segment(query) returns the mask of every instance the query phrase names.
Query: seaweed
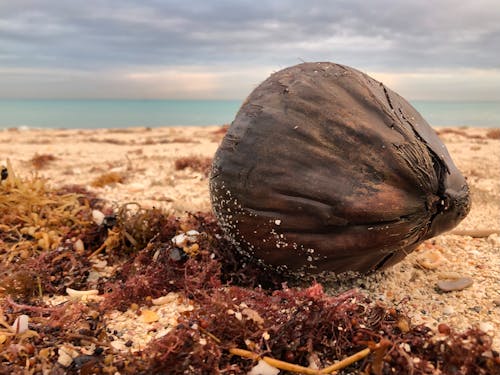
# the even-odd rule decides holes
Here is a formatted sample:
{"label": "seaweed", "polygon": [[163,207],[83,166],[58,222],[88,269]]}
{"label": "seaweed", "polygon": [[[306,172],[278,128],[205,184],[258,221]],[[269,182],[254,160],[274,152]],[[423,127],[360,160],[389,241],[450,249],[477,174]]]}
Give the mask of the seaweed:
{"label": "seaweed", "polygon": [[194,171],[202,173],[206,177],[209,175],[211,167],[212,162],[212,158],[193,155],[190,156],[182,157],[176,159],[174,165],[176,170],[183,170],[189,168]]}
{"label": "seaweed", "polygon": [[31,162],[32,166],[37,170],[45,168],[46,166],[57,159],[54,155],[50,154],[36,154],[32,157]]}
{"label": "seaweed", "polygon": [[[407,374],[500,374],[500,356],[492,347],[491,337],[474,327],[462,333],[442,324],[435,333],[425,326],[413,326],[407,316],[368,297],[355,289],[331,296],[324,292],[321,285],[316,283],[307,288],[291,288],[275,273],[263,271],[259,265],[240,255],[225,238],[213,215],[208,213],[188,214],[180,218],[158,209],[146,209],[135,203],[126,203],[114,209],[79,185],[50,190],[42,179],[21,180],[8,165],[8,178],[0,185],[0,258],[2,266],[0,297],[0,373],[22,374],[26,372],[64,374],[116,373],[133,374],[167,373],[172,374],[213,374],[222,373],[245,374],[261,361],[280,367],[285,374],[307,369],[307,373],[336,373]],[[133,354],[113,348],[103,315],[113,309],[128,310],[132,304],[143,305],[170,292],[177,292],[191,301],[195,309],[182,313],[175,328],[160,338],[150,341],[146,348]],[[55,306],[46,303],[46,297],[65,294],[67,287],[82,290],[97,287],[102,302],[67,301]],[[115,272],[91,285],[87,277],[95,259],[115,267]],[[40,247],[36,233],[48,233],[52,230],[59,237],[55,245]],[[29,331],[21,334],[11,328],[21,313],[29,317]],[[106,218],[98,225],[92,221],[92,210],[99,209]],[[64,350],[73,350],[73,356],[64,364]],[[84,242],[84,249],[74,247],[77,240]],[[34,233],[24,231],[24,227],[35,227]]]}
{"label": "seaweed", "polygon": [[88,199],[82,194],[63,189],[59,191],[48,186],[45,180],[37,176],[30,179],[20,179],[14,172],[8,162],[8,177],[0,186],[0,264],[5,265],[16,262],[21,259],[28,259],[42,251],[54,250],[61,244],[63,239],[70,233],[77,233],[90,226],[91,208]]}
{"label": "seaweed", "polygon": [[493,130],[489,130],[486,134],[486,138],[493,139],[495,140],[500,139],[500,129],[491,129]]}
{"label": "seaweed", "polygon": [[124,174],[117,172],[108,172],[100,175],[91,181],[90,185],[94,187],[102,187],[118,183],[122,183],[126,180]]}
{"label": "seaweed", "polygon": [[[357,291],[349,291],[334,297],[325,295],[320,285],[316,284],[305,290],[285,289],[269,293],[263,290],[235,287],[218,289],[205,300],[197,300],[200,307],[184,318],[174,331],[151,343],[144,353],[145,358],[150,358],[150,368],[159,373],[175,368],[174,373],[246,373],[256,363],[255,359],[265,356],[289,365],[285,368],[308,367],[312,361],[320,368],[330,366],[334,361],[358,353],[366,348],[370,349],[371,355],[349,366],[348,372],[381,374],[398,373],[432,374],[439,370],[445,374],[500,374],[500,359],[497,352],[491,351],[491,338],[479,330],[472,330],[459,334],[451,330],[445,335],[435,336],[428,327],[418,326],[402,330],[397,323],[406,318],[400,313],[372,302]],[[236,354],[254,352],[253,361]],[[248,348],[249,350],[234,350],[234,348]]]}

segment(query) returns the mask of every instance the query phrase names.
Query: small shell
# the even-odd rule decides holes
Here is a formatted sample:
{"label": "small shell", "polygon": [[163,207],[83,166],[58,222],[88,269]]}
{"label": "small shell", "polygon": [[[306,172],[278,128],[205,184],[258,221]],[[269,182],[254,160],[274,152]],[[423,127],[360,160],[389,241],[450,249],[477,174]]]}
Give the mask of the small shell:
{"label": "small shell", "polygon": [[15,320],[12,326],[12,328],[16,334],[22,334],[29,330],[29,317],[30,316],[22,314],[24,315],[19,315]]}
{"label": "small shell", "polygon": [[453,279],[447,279],[441,280],[437,282],[437,285],[439,289],[445,292],[458,291],[465,289],[473,285],[473,279],[469,277],[459,277],[461,278]]}
{"label": "small shell", "polygon": [[416,260],[417,264],[422,267],[426,269],[431,270],[436,269],[443,263],[444,259],[440,253],[438,251],[434,250],[425,250],[420,254],[419,254]]}
{"label": "small shell", "polygon": [[95,224],[100,225],[103,223],[105,216],[103,212],[94,209],[93,211],[92,209],[92,217]]}

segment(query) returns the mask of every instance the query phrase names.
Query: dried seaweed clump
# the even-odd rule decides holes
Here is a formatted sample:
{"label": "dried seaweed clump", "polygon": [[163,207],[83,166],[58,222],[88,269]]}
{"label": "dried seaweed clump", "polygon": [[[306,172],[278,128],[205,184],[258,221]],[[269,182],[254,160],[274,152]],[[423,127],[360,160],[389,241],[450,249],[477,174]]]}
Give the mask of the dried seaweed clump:
{"label": "dried seaweed clump", "polygon": [[68,233],[78,233],[90,225],[91,209],[88,201],[83,195],[71,192],[60,191],[50,188],[44,180],[36,176],[30,179],[18,178],[9,163],[8,168],[8,177],[0,184],[0,264],[4,265],[20,259],[28,259],[40,251],[45,251],[56,249]]}
{"label": "dried seaweed clump", "polygon": [[496,139],[494,140],[500,139],[500,129],[493,129],[489,131],[488,131],[486,135],[487,138],[492,139]]}
{"label": "dried seaweed clump", "polygon": [[91,186],[96,187],[102,187],[118,183],[124,183],[125,179],[125,178],[124,174],[117,172],[107,172],[109,173],[104,173],[95,178],[91,183]]}
{"label": "dried seaweed clump", "polygon": [[183,170],[189,168],[194,171],[202,173],[204,176],[208,176],[210,172],[212,162],[212,158],[200,156],[192,155],[190,156],[182,157],[175,159],[175,170]]}
{"label": "dried seaweed clump", "polygon": [[31,162],[32,166],[37,170],[45,168],[46,166],[57,159],[54,155],[50,154],[39,154],[37,153],[32,157]]}
{"label": "dried seaweed clump", "polygon": [[[116,226],[109,232],[106,249],[106,255],[130,253],[129,257],[105,288],[110,294],[103,306],[107,308],[126,308],[132,303],[143,301],[147,297],[155,298],[170,292],[182,291],[191,298],[200,294],[205,294],[223,284],[234,284],[250,287],[262,286],[272,289],[280,288],[283,280],[278,274],[263,273],[258,265],[236,255],[232,244],[225,239],[213,215],[204,213],[191,214],[181,219],[166,215],[159,210],[154,209],[133,211],[126,205],[119,210]],[[187,242],[181,246],[174,244],[172,238],[176,235],[183,235],[191,230],[197,233],[195,243]]]}
{"label": "dried seaweed clump", "polygon": [[108,254],[122,254],[139,251],[146,247],[152,240],[161,241],[169,241],[171,237],[175,234],[175,229],[172,229],[171,224],[175,219],[159,209],[154,208],[150,209],[144,209],[137,203],[129,203],[121,205],[116,214],[108,215],[105,225],[109,228],[106,239],[92,256],[105,250]]}
{"label": "dried seaweed clump", "polygon": [[325,368],[334,362],[368,347],[371,355],[349,366],[344,373],[389,374],[433,374],[438,372],[444,374],[500,374],[500,359],[498,353],[491,350],[491,338],[479,330],[472,330],[459,334],[452,331],[437,336],[428,328],[421,326],[410,328],[408,318],[394,310],[372,302],[356,291],[349,291],[333,297],[324,294],[320,285],[316,284],[306,290],[284,289],[270,294],[258,289],[253,290],[236,287],[218,289],[204,299],[196,300],[200,307],[184,318],[174,331],[151,343],[143,354],[152,361],[149,367],[159,372],[175,368],[174,374],[195,372],[204,373],[227,373],[246,374],[257,362],[234,355],[234,348],[242,348],[261,357],[266,356],[292,364],[307,367]]}
{"label": "dried seaweed clump", "polygon": [[0,274],[0,282],[4,291],[0,290],[0,295],[5,294],[19,300],[27,301],[31,302],[36,301],[46,295],[50,295],[57,294],[62,295],[66,294],[66,288],[80,289],[87,290],[87,280],[91,266],[89,260],[85,254],[79,254],[74,251],[72,244],[66,244],[65,246],[61,246],[54,250],[46,251],[16,266],[8,268],[9,272]]}

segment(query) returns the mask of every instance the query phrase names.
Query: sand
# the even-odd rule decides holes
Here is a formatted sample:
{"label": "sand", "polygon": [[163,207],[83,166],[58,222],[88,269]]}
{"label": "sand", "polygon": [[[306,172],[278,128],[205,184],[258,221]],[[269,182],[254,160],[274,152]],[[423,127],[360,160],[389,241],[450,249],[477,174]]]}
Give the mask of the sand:
{"label": "sand", "polygon": [[[404,310],[415,324],[423,323],[435,329],[439,323],[446,323],[460,330],[476,325],[494,336],[494,347],[500,350],[500,327],[500,198],[500,139],[493,139],[489,129],[467,128],[439,128],[438,131],[457,165],[467,178],[471,188],[473,203],[469,216],[452,232],[428,241],[402,262],[384,273],[361,279],[345,287],[355,286],[365,291],[375,299]],[[145,207],[160,207],[180,215],[186,211],[210,211],[208,179],[205,173],[191,169],[175,170],[175,160],[187,156],[212,157],[223,135],[218,126],[205,127],[108,129],[90,130],[21,130],[13,129],[0,131],[0,162],[4,164],[8,158],[17,174],[25,176],[35,173],[46,178],[53,187],[69,184],[83,185],[116,205],[127,202],[138,202]],[[461,291],[442,293],[435,286],[440,279],[467,276],[473,278],[473,285]],[[122,177],[122,182],[100,187],[91,186],[95,178],[114,171]],[[32,163],[33,158],[41,155],[52,155],[54,159],[37,168]]]}

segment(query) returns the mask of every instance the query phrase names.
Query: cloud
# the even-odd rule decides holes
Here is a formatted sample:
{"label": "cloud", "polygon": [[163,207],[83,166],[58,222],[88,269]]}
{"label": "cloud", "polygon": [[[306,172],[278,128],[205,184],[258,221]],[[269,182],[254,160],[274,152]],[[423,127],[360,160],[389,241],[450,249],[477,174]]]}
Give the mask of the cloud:
{"label": "cloud", "polygon": [[454,69],[450,70],[421,72],[392,73],[382,72],[368,72],[372,77],[382,82],[408,99],[413,100],[446,100],[450,101],[457,100],[493,100],[500,101],[500,69]]}
{"label": "cloud", "polygon": [[[141,88],[147,83],[158,86],[150,88],[149,93],[175,95],[165,87],[176,87],[183,91],[176,95],[233,95],[244,96],[243,91],[255,83],[256,75],[248,72],[268,72],[304,61],[336,61],[365,71],[386,72],[412,81],[411,73],[432,75],[435,71],[455,73],[459,81],[474,83],[474,74],[468,78],[458,75],[476,71],[494,74],[500,67],[500,3],[496,0],[464,2],[450,0],[416,1],[379,0],[368,2],[360,0],[312,0],[308,2],[277,0],[265,4],[252,1],[215,0],[210,2],[195,0],[159,2],[151,0],[137,1],[126,0],[67,2],[52,0],[0,2],[0,68],[48,69],[53,72],[55,82],[59,71],[66,79],[75,79],[73,93],[65,85],[51,83],[46,73],[39,77],[34,74],[28,75],[33,82],[44,81],[52,93],[57,95],[57,86],[66,95],[83,96],[92,93],[89,83],[96,76],[108,82],[108,86],[99,85],[101,95],[113,96],[121,91],[116,86]],[[18,94],[27,97],[33,89],[27,76],[9,77],[10,86],[0,86],[0,96],[8,96],[14,84]],[[152,73],[157,79],[137,79],[140,72]],[[223,71],[232,71],[235,82],[225,81]],[[200,84],[187,84],[191,73],[193,78]],[[68,71],[79,72],[76,76],[66,75]],[[88,73],[87,82],[79,76]]]}
{"label": "cloud", "polygon": [[[3,90],[0,90],[0,98],[117,98],[146,99],[161,98],[184,99],[236,99],[243,98],[264,79],[274,71],[271,67],[256,69],[239,70],[229,66],[210,68],[203,66],[177,66],[161,68],[146,66],[129,69],[108,69],[89,71],[70,69],[42,68],[0,68],[0,78]],[[26,87],[30,87],[27,95]]]}

